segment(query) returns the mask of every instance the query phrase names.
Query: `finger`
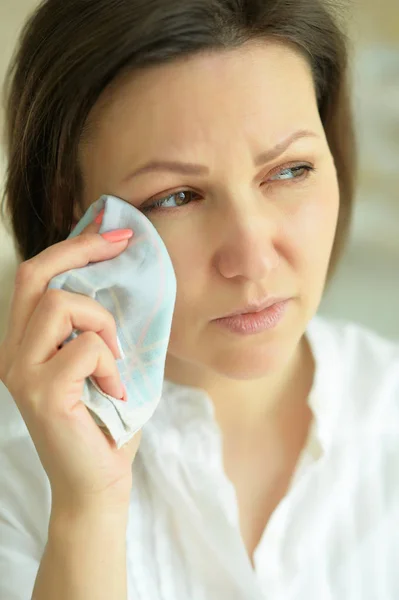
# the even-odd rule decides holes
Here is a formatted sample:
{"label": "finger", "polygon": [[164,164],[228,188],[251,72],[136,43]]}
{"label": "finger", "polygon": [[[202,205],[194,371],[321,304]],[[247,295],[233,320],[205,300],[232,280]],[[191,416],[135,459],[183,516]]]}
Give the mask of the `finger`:
{"label": "finger", "polygon": [[110,349],[115,359],[120,358],[117,341],[116,324],[113,315],[98,302],[92,298],[79,294],[56,289],[50,289],[45,292],[34,311],[26,329],[21,346],[21,357],[25,364],[38,365],[47,362],[58,351],[58,347],[68,338],[74,329],[82,331],[92,331],[101,337]]}
{"label": "finger", "polygon": [[[51,382],[47,395],[50,402],[56,402],[59,397],[64,406],[60,406],[61,409],[73,408],[77,401],[77,397],[81,397],[83,390],[84,380],[91,375],[105,393],[117,399],[121,399],[123,395],[123,387],[115,360],[110,350],[103,340],[95,332],[84,332],[64,346],[51,360],[47,362],[44,368],[47,373],[47,380]],[[71,390],[77,391],[76,395],[67,392]],[[67,405],[69,397],[71,404]]]}
{"label": "finger", "polygon": [[121,253],[127,246],[128,240],[111,243],[98,234],[85,232],[72,239],[66,240],[49,247],[33,258],[20,265],[16,275],[9,319],[9,326],[7,334],[7,343],[13,347],[20,345],[29,320],[40,299],[47,289],[49,283],[53,277],[68,270],[85,267],[90,263],[110,259]]}
{"label": "finger", "polygon": [[103,209],[94,217],[93,221],[88,224],[82,231],[79,235],[81,235],[84,233],[97,233],[100,231],[103,217],[104,215],[105,209]]}

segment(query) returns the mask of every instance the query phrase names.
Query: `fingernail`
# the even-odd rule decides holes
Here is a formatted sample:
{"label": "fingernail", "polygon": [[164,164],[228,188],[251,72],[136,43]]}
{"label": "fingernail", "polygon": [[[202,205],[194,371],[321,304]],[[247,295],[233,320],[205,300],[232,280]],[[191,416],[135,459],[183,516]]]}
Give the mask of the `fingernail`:
{"label": "fingernail", "polygon": [[117,242],[125,240],[131,238],[133,235],[133,231],[130,229],[120,229],[101,234],[103,238],[110,242]]}
{"label": "fingernail", "polygon": [[102,209],[99,214],[98,214],[94,220],[95,223],[100,224],[101,224],[105,210],[106,209]]}
{"label": "fingernail", "polygon": [[123,395],[122,396],[121,401],[127,402],[127,392],[126,388],[124,384],[122,384]]}

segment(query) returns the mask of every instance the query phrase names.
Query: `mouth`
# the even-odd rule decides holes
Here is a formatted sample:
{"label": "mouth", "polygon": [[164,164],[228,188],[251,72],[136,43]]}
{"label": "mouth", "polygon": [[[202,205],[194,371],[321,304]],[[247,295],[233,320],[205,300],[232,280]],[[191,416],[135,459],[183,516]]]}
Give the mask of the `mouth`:
{"label": "mouth", "polygon": [[250,303],[230,313],[222,315],[216,319],[225,318],[238,315],[251,314],[255,314],[273,306],[273,305],[285,302],[290,298],[288,297],[269,297],[261,303]]}

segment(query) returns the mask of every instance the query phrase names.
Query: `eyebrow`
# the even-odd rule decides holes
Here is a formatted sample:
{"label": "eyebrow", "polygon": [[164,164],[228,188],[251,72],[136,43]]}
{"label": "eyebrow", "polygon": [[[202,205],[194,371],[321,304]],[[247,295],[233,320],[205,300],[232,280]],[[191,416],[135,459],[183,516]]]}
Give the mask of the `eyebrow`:
{"label": "eyebrow", "polygon": [[[167,171],[185,175],[204,175],[209,174],[209,168],[203,165],[191,163],[186,163],[177,161],[159,160],[153,160],[128,175],[124,181],[127,181],[139,175],[151,172],[163,172]],[[298,130],[279,143],[274,147],[264,152],[257,156],[254,162],[255,166],[261,166],[279,157],[296,141],[305,137],[319,137],[316,133],[309,130]]]}

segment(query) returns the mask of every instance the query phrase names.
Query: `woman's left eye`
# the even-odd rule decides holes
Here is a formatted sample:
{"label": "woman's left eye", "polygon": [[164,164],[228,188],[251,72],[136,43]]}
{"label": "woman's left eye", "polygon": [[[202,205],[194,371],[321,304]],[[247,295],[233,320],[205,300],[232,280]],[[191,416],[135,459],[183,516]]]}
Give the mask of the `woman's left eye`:
{"label": "woman's left eye", "polygon": [[[310,165],[300,165],[292,167],[287,167],[281,170],[270,178],[274,181],[274,177],[282,175],[282,180],[291,179],[300,179],[304,178],[299,176],[305,172],[305,176],[311,172],[312,172],[316,169]],[[294,174],[294,177],[289,177],[290,174]]]}
{"label": "woman's left eye", "polygon": [[[142,212],[147,213],[152,212],[153,210],[169,208],[173,209],[188,205],[189,199],[187,202],[187,196],[199,196],[196,193],[189,190],[182,191],[173,193],[157,201],[150,205],[141,208]],[[306,179],[310,173],[316,171],[313,166],[306,164],[295,166],[282,169],[270,177],[269,181],[300,180]],[[166,206],[171,200],[173,203],[173,198],[177,198],[177,206]]]}

